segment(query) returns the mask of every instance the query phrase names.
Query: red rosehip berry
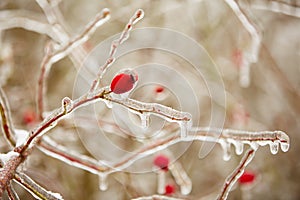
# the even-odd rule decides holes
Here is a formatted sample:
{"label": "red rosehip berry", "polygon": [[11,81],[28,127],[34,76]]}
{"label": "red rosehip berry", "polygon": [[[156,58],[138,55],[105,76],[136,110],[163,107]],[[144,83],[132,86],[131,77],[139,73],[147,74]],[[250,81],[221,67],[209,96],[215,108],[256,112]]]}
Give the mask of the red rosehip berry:
{"label": "red rosehip berry", "polygon": [[162,93],[164,91],[164,87],[160,86],[158,86],[155,88],[155,92],[158,93]]}
{"label": "red rosehip berry", "polygon": [[155,157],[154,162],[153,160],[154,165],[158,167],[164,171],[168,171],[169,159],[169,158],[164,155],[159,155]]}
{"label": "red rosehip berry", "polygon": [[253,183],[256,177],[256,176],[253,172],[245,171],[241,177],[240,177],[238,181],[239,181],[240,184],[249,184]]}
{"label": "red rosehip berry", "polygon": [[28,125],[34,123],[37,119],[36,113],[31,110],[26,110],[23,115],[23,122]]}
{"label": "red rosehip berry", "polygon": [[138,79],[138,77],[136,73],[134,71],[130,70],[126,70],[126,71],[116,75],[113,79],[110,85],[110,88],[112,92],[116,94],[120,94],[128,92],[133,89],[134,86]]}
{"label": "red rosehip berry", "polygon": [[176,189],[174,185],[170,184],[167,184],[165,187],[165,195],[169,195],[174,194]]}

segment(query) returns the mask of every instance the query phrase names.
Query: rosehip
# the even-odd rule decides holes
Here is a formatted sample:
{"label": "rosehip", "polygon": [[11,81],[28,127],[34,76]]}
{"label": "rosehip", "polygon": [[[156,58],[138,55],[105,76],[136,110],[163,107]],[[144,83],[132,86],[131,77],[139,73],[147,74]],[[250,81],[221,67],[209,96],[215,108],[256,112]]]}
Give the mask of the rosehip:
{"label": "rosehip", "polygon": [[240,177],[238,181],[239,181],[240,184],[248,184],[253,183],[253,182],[255,179],[255,174],[251,172],[247,171],[245,171],[241,177]]}
{"label": "rosehip", "polygon": [[126,70],[116,75],[113,79],[110,85],[110,88],[112,92],[116,94],[120,94],[128,92],[133,89],[134,86],[138,79],[138,77],[136,73],[132,70]]}
{"label": "rosehip", "polygon": [[169,184],[165,186],[165,195],[170,195],[174,193],[175,193],[175,186],[171,184]]}
{"label": "rosehip", "polygon": [[156,156],[153,162],[154,164],[155,165],[161,169],[165,171],[168,171],[169,159],[169,158],[164,155],[159,155],[157,156]]}

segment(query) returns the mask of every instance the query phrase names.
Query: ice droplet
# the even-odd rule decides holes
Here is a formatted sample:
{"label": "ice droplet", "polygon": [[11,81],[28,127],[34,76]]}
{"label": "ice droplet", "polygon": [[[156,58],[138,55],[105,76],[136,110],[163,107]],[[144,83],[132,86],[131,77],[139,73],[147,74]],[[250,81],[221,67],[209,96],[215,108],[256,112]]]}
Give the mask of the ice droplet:
{"label": "ice droplet", "polygon": [[106,191],[108,187],[107,178],[107,174],[105,173],[99,173],[98,177],[99,175],[99,189],[102,191]]}
{"label": "ice droplet", "polygon": [[270,150],[272,154],[277,154],[279,149],[279,142],[277,141],[273,141],[275,142],[270,142],[269,144]]}
{"label": "ice droplet", "polygon": [[243,143],[239,141],[236,141],[232,143],[235,147],[235,151],[237,155],[241,155],[243,153],[244,145]]}
{"label": "ice droplet", "polygon": [[281,149],[283,152],[287,152],[289,150],[290,142],[289,136],[285,133],[281,131],[280,130],[277,134],[278,138],[279,136]]}
{"label": "ice droplet", "polygon": [[140,114],[141,121],[141,125],[143,129],[145,129],[149,127],[150,119],[150,117],[148,113],[144,113]]}
{"label": "ice droplet", "polygon": [[289,143],[283,143],[282,141],[281,145],[281,149],[283,152],[287,152],[289,149]]}
{"label": "ice droplet", "polygon": [[220,139],[220,144],[223,150],[223,160],[226,161],[230,160],[231,156],[231,148],[230,150],[231,144],[229,142],[223,139]]}

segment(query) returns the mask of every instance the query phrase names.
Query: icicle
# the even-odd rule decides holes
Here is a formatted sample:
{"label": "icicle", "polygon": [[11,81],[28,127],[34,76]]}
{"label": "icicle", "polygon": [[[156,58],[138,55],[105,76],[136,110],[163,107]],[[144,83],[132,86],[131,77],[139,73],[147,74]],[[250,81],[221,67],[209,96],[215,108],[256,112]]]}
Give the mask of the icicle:
{"label": "icicle", "polygon": [[287,152],[289,149],[290,144],[290,140],[287,134],[281,131],[279,131],[277,132],[277,136],[281,141],[280,143],[281,149],[283,152]]}
{"label": "icicle", "polygon": [[269,144],[270,150],[272,154],[277,154],[279,149],[279,142],[275,141],[274,142],[270,142]]}
{"label": "icicle", "polygon": [[289,149],[289,144],[287,143],[280,143],[281,149],[283,152],[287,152]]}
{"label": "icicle", "polygon": [[100,173],[98,174],[99,178],[99,189],[102,191],[106,191],[108,187],[107,178],[107,173]]}
{"label": "icicle", "polygon": [[190,194],[190,193],[192,189],[192,184],[191,180],[188,176],[186,172],[180,163],[178,161],[169,166],[170,171],[172,174],[176,182],[180,187],[181,193],[182,195],[186,195]]}
{"label": "icicle", "polygon": [[242,142],[237,140],[232,139],[231,138],[230,143],[234,145],[236,154],[239,155],[241,155],[243,153],[244,145]]}
{"label": "icicle", "polygon": [[165,192],[165,186],[166,182],[165,171],[161,170],[158,170],[157,175],[157,190],[158,194],[164,194]]}
{"label": "icicle", "polygon": [[144,113],[140,114],[141,121],[141,125],[143,129],[145,129],[149,127],[150,119],[150,115],[147,113]]}
{"label": "icicle", "polygon": [[64,113],[68,113],[72,108],[73,104],[73,101],[68,97],[64,97],[62,100],[62,108],[64,111]]}
{"label": "icicle", "polygon": [[231,156],[231,151],[230,147],[231,149],[231,145],[227,140],[221,139],[220,138],[220,142],[219,142],[223,150],[223,160],[226,161],[230,160]]}

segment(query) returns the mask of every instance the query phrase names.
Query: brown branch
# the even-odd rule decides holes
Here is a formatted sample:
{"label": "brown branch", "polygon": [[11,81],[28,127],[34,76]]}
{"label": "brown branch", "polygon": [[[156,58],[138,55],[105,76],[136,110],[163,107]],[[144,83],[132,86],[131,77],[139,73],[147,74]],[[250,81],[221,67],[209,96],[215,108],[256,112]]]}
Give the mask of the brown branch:
{"label": "brown branch", "polygon": [[10,200],[19,200],[19,198],[16,192],[12,186],[11,183],[7,188],[7,193]]}
{"label": "brown branch", "polygon": [[48,200],[62,200],[62,198],[60,194],[48,191],[41,186],[35,182],[28,176],[26,174],[20,173],[16,173],[14,177],[14,180],[20,185],[24,188],[35,197],[39,198],[37,199]]}
{"label": "brown branch", "polygon": [[8,105],[6,96],[5,96],[4,92],[0,86],[0,111],[2,122],[2,129],[4,133],[5,137],[9,144],[13,147],[15,146],[14,132],[12,128],[12,123],[10,119],[10,112],[9,107]]}
{"label": "brown branch", "polygon": [[246,167],[251,161],[253,158],[255,154],[255,150],[251,148],[245,152],[245,153],[242,159],[237,167],[226,179],[221,193],[217,199],[219,200],[223,200],[227,199],[228,194],[230,191],[230,190],[235,183],[238,179],[243,173]]}
{"label": "brown branch", "polygon": [[102,12],[97,15],[96,16],[85,28],[81,33],[73,38],[73,39],[63,46],[56,50],[53,49],[53,43],[49,44],[46,48],[46,53],[43,59],[41,66],[41,71],[39,76],[38,87],[38,93],[37,97],[38,107],[38,114],[40,119],[43,119],[44,102],[44,98],[46,91],[46,87],[45,83],[48,79],[48,75],[52,65],[66,56],[70,53],[77,47],[86,42],[99,26],[106,22],[109,19],[110,15],[109,16],[110,12],[108,9],[103,9]]}

